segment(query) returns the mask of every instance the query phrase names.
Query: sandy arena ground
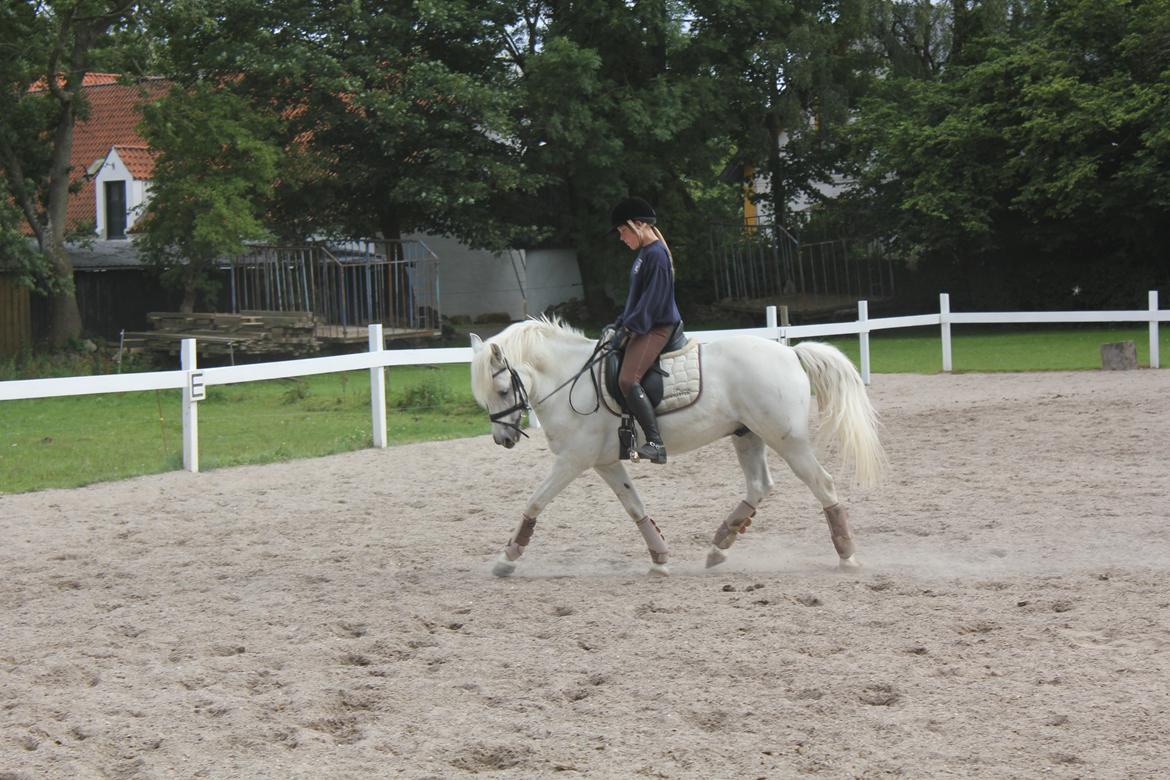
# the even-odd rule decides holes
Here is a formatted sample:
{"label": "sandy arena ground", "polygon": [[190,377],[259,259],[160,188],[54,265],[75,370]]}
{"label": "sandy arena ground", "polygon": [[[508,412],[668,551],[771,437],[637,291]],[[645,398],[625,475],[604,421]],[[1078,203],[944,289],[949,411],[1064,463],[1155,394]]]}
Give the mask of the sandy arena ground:
{"label": "sandy arena ground", "polygon": [[281,465],[162,475],[80,489],[0,497],[0,778],[542,778],[1030,777],[1153,778],[1170,774],[1170,370],[1003,375],[875,376],[871,395],[883,415],[892,469],[887,484],[865,494],[844,485],[863,571],[839,574],[825,523],[812,496],[773,454],[776,489],[724,567],[704,570],[705,551],[716,526],[741,497],[742,480],[729,442],[631,469],[647,506],[673,546],[672,577],[650,579],[642,538],[598,476],[589,473],[548,507],[516,577],[493,579],[489,567],[549,463],[540,434],[507,452],[489,438],[371,450]]}

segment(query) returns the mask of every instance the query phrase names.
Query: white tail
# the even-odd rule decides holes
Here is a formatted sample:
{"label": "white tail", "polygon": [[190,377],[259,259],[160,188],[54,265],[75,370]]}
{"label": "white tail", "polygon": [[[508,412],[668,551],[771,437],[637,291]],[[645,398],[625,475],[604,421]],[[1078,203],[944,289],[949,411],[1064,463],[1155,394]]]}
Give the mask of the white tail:
{"label": "white tail", "polygon": [[845,459],[853,464],[859,485],[870,487],[878,483],[886,466],[886,456],[878,435],[878,417],[869,400],[865,386],[855,367],[841,351],[828,344],[817,342],[800,342],[794,348],[810,380],[817,397],[821,415],[821,424],[818,440],[836,440]]}

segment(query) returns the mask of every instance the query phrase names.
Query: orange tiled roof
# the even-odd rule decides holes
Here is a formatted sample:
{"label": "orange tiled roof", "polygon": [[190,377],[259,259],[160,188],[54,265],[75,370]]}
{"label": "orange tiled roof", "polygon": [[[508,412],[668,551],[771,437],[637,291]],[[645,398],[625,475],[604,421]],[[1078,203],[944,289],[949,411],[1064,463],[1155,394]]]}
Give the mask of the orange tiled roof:
{"label": "orange tiled roof", "polygon": [[160,98],[169,88],[169,82],[159,79],[153,79],[130,85],[117,83],[117,74],[91,73],[84,78],[84,93],[89,105],[87,119],[77,122],[74,131],[70,177],[74,182],[81,181],[82,185],[79,190],[70,194],[67,206],[66,224],[71,229],[82,223],[94,224],[96,213],[95,182],[85,178],[86,171],[93,162],[104,159],[112,147],[122,147],[132,151],[118,152],[136,178],[149,179],[153,166],[153,157],[137,128],[142,119],[141,104]]}
{"label": "orange tiled roof", "polygon": [[115,145],[115,150],[135,180],[148,181],[152,178],[154,164],[157,154],[147,146]]}
{"label": "orange tiled roof", "polygon": [[[92,86],[114,84],[118,81],[120,75],[111,73],[86,73],[83,78],[83,88]],[[31,86],[29,92],[40,92],[45,90],[46,82],[42,79]],[[58,82],[63,85],[64,81],[64,77],[58,77]]]}

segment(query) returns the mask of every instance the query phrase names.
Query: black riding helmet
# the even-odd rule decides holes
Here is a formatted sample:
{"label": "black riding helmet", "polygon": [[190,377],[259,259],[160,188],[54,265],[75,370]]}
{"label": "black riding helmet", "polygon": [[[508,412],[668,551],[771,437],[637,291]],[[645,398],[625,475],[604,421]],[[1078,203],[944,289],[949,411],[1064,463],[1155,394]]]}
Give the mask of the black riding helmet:
{"label": "black riding helmet", "polygon": [[654,224],[656,220],[655,211],[647,201],[638,197],[627,197],[619,202],[612,210],[610,215],[611,227],[611,233],[628,221],[639,221],[649,224]]}

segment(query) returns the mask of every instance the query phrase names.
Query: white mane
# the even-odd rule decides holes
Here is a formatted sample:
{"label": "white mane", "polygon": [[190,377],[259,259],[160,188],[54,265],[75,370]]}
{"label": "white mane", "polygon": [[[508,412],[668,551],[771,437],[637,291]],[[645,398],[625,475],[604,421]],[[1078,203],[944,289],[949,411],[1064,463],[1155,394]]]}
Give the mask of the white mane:
{"label": "white mane", "polygon": [[517,369],[532,367],[541,347],[547,343],[555,341],[564,341],[576,344],[589,341],[582,331],[571,326],[558,316],[540,315],[511,325],[497,335],[485,340],[485,349],[474,356],[472,362],[472,392],[477,401],[483,406],[492,393],[492,380],[490,366],[491,344],[498,345],[511,367]]}

